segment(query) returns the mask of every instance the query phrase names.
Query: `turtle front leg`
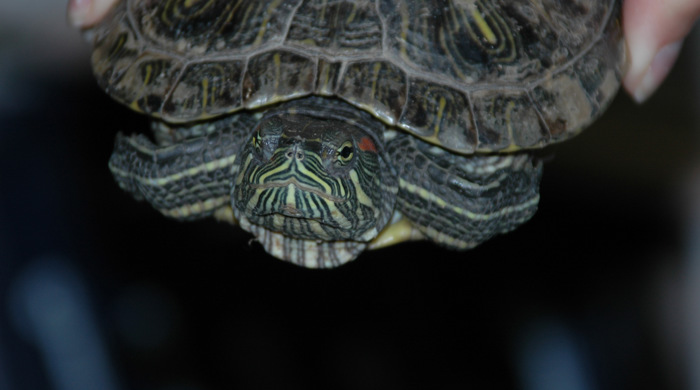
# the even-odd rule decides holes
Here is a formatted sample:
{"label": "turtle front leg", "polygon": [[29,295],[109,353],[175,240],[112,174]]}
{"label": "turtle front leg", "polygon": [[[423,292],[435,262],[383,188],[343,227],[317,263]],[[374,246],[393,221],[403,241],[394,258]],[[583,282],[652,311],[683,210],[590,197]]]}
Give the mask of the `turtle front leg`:
{"label": "turtle front leg", "polygon": [[229,223],[233,225],[240,225],[240,223],[235,216],[232,207],[229,205],[216,209],[213,214],[214,218],[220,221]]}
{"label": "turtle front leg", "polygon": [[426,236],[421,232],[419,227],[412,222],[407,218],[403,216],[400,212],[396,211],[391,222],[378,234],[379,235],[368,244],[368,249],[372,250],[379,249],[398,244],[404,242],[422,240],[426,239]]}
{"label": "turtle front leg", "polygon": [[192,220],[214,215],[221,219],[235,223],[235,219],[226,217],[226,208],[230,208],[231,182],[237,171],[236,157],[243,139],[242,135],[249,130],[226,127],[207,135],[187,140],[172,145],[158,146],[142,135],[138,135],[129,137],[119,134],[116,139],[114,151],[109,162],[109,167],[119,185],[138,200],[146,200],[156,209],[166,216],[183,220]]}
{"label": "turtle front leg", "polygon": [[387,150],[399,173],[399,189],[396,209],[411,222],[410,228],[404,228],[403,236],[409,238],[417,236],[410,229],[418,229],[422,235],[448,248],[461,250],[474,247],[494,236],[514,229],[532,217],[536,211],[539,198],[539,184],[542,170],[541,164],[528,153],[519,153],[463,156],[452,153],[405,134],[397,134],[388,144]]}

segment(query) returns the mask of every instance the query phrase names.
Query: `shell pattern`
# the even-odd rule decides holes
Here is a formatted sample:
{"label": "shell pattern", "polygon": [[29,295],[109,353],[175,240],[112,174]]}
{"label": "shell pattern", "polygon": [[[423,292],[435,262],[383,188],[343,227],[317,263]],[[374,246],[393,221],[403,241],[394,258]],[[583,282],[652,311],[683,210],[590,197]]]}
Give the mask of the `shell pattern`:
{"label": "shell pattern", "polygon": [[123,0],[105,22],[93,29],[95,48],[92,63],[100,85],[119,102],[170,123],[197,121],[310,95],[334,96],[370,113],[387,124],[403,130],[430,143],[460,154],[509,151],[537,148],[572,137],[600,115],[618,90],[624,57],[619,0],[427,0],[417,1],[383,0],[370,1],[296,0],[235,1],[207,0]]}

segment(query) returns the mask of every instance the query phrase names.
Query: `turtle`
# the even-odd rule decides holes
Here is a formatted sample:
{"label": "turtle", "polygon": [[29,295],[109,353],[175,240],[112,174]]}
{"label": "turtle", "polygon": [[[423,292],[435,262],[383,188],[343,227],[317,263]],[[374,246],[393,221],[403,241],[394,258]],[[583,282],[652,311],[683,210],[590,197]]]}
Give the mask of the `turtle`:
{"label": "turtle", "polygon": [[412,240],[429,240],[448,249],[465,250],[524,224],[537,210],[542,169],[536,150],[575,136],[602,114],[618,91],[625,58],[619,0],[142,0],[121,0],[105,19],[86,32],[93,45],[91,64],[99,86],[115,100],[150,118],[151,134],[118,135],[108,165],[119,186],[138,200],[145,200],[164,215],[183,221],[211,217],[241,226],[272,256],[309,268],[333,268],[354,259],[364,251]]}

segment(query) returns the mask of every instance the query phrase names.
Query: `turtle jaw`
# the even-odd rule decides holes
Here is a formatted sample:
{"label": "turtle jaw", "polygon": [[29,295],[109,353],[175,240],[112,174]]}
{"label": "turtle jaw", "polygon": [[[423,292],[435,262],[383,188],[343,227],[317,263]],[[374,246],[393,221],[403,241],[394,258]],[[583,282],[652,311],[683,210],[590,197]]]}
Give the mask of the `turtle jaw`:
{"label": "turtle jaw", "polygon": [[[290,230],[288,226],[297,226],[290,235],[296,236],[295,232],[301,232],[307,230],[315,232],[309,235],[304,234],[300,238],[311,239],[333,240],[339,237],[351,237],[353,225],[338,209],[339,205],[346,203],[348,199],[324,192],[316,188],[300,183],[295,177],[280,182],[252,183],[248,184],[254,192],[246,207],[245,212],[250,220],[276,231]],[[266,204],[261,204],[261,199],[272,199]],[[308,230],[302,227],[308,225]],[[330,229],[335,233],[329,233]]]}
{"label": "turtle jaw", "polygon": [[303,182],[295,176],[281,180],[260,182],[250,181],[237,183],[238,192],[234,190],[234,208],[246,215],[251,223],[298,239],[327,241],[348,240],[365,241],[369,231],[379,231],[381,227],[375,228],[376,222],[373,217],[377,213],[373,210],[365,210],[357,213],[356,207],[360,207],[358,200],[352,198],[351,191],[343,190],[336,194],[327,192],[323,187],[347,189],[352,184],[343,182],[350,179],[340,180],[332,185],[311,185]]}
{"label": "turtle jaw", "polygon": [[[251,188],[256,189],[256,198],[274,196],[266,192],[281,191],[286,191],[286,195],[279,198],[283,200],[272,205],[272,210],[268,211],[253,209],[246,210],[250,213],[263,217],[269,215],[276,215],[287,218],[298,218],[316,222],[336,229],[347,229],[351,227],[351,223],[336,212],[338,204],[346,202],[348,199],[330,194],[316,188],[311,187],[299,182],[296,178],[291,178],[282,182],[262,183],[263,184],[250,183]],[[325,201],[331,211],[329,219],[327,215],[319,212],[318,207],[310,206],[321,203]],[[301,202],[296,200],[301,198]]]}

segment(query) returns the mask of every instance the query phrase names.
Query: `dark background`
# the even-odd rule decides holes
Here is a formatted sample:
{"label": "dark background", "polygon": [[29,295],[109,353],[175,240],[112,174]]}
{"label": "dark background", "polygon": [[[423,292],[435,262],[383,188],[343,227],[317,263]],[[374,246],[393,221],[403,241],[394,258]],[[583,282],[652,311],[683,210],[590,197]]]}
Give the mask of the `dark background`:
{"label": "dark background", "polygon": [[514,232],[496,238],[469,252],[450,252],[421,241],[363,254],[359,259],[335,270],[306,270],[269,257],[245,232],[214,220],[183,224],[170,220],[120,191],[106,167],[116,132],[145,131],[148,121],[114,102],[98,89],[90,73],[88,46],[65,24],[63,4],[10,0],[0,10],[0,389],[207,389],[230,388],[336,389],[441,388],[539,389],[660,389],[699,388],[700,354],[700,128],[698,33],[689,39],[670,78],[646,104],[636,105],[622,92],[605,115],[577,139],[546,149],[540,209],[532,220]]}

